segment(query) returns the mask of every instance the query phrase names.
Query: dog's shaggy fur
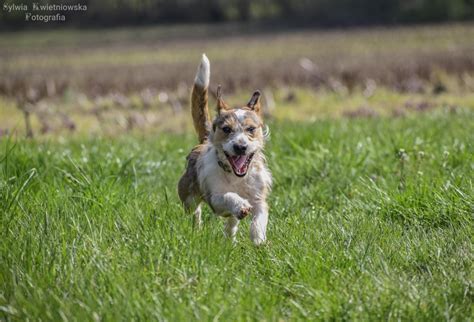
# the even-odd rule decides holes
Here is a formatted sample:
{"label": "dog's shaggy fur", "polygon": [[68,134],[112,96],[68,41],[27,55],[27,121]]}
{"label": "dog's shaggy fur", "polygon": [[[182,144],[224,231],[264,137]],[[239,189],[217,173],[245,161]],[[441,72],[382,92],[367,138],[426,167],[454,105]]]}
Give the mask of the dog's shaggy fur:
{"label": "dog's shaggy fur", "polygon": [[178,194],[186,210],[194,213],[195,223],[201,226],[201,202],[205,201],[218,216],[228,217],[225,226],[225,234],[234,241],[239,221],[248,215],[252,214],[252,221],[250,229],[250,236],[253,242],[258,246],[266,241],[266,230],[268,219],[268,207],[266,199],[270,191],[272,181],[270,172],[267,167],[263,151],[266,136],[261,115],[261,108],[259,100],[260,92],[256,91],[246,105],[240,108],[230,108],[221,97],[220,87],[217,92],[217,116],[211,124],[208,109],[208,91],[210,75],[210,62],[204,53],[195,78],[191,97],[192,103],[192,115],[194,124],[200,144],[195,147],[187,157],[187,167],[178,184]]}

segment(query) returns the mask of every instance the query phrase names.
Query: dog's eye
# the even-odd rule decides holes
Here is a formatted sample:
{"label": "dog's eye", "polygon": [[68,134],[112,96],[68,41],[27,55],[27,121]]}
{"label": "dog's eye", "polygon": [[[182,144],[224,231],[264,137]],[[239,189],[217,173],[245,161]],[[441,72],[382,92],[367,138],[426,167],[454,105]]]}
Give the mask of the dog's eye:
{"label": "dog's eye", "polygon": [[227,134],[231,133],[232,131],[232,129],[230,127],[226,126],[222,128],[222,131]]}
{"label": "dog's eye", "polygon": [[255,129],[255,127],[249,127],[245,130],[247,130],[247,132],[252,133],[254,133]]}

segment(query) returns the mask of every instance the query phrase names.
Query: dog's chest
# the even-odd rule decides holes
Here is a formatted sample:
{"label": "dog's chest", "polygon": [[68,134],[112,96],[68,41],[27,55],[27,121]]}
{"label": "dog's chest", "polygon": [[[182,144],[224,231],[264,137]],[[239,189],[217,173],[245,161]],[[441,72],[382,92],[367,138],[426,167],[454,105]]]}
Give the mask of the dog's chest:
{"label": "dog's chest", "polygon": [[221,168],[215,168],[213,172],[209,171],[207,177],[203,180],[205,185],[205,189],[213,193],[223,193],[232,192],[236,193],[245,198],[250,199],[258,193],[258,191],[262,185],[260,179],[258,175],[254,173],[248,173],[246,177],[240,178],[231,173],[224,172]]}
{"label": "dog's chest", "polygon": [[223,194],[229,192],[233,192],[238,194],[242,197],[247,199],[252,200],[258,195],[261,195],[261,193],[264,188],[264,183],[260,175],[254,171],[249,171],[245,178],[240,178],[231,173],[224,172],[220,167],[206,168],[200,175],[201,188],[208,194]]}

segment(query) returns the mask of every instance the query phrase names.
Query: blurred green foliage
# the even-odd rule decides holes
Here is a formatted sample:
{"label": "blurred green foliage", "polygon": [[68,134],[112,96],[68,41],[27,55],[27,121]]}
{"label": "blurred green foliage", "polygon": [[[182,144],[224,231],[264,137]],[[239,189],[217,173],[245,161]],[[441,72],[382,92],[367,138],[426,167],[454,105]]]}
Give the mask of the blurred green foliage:
{"label": "blurred green foliage", "polygon": [[[80,4],[87,6],[87,10],[83,11],[68,10],[43,12],[43,14],[53,14],[60,13],[66,15],[66,21],[58,24],[62,26],[89,27],[97,27],[131,25],[143,25],[160,23],[205,22],[226,22],[235,21],[258,22],[314,26],[348,26],[359,25],[454,21],[469,20],[474,19],[474,0],[385,0],[381,1],[373,0],[318,0],[314,1],[304,0],[231,0],[227,1],[223,0],[105,0],[101,1],[85,0],[65,0],[54,2],[47,0],[24,0],[20,2],[28,6],[27,11],[31,11],[33,3]],[[53,23],[34,23],[25,20],[26,10],[7,10],[8,5],[20,3],[10,0],[4,3],[0,12],[0,29],[13,29],[47,27],[58,26]],[[32,13],[42,13],[37,11]]]}

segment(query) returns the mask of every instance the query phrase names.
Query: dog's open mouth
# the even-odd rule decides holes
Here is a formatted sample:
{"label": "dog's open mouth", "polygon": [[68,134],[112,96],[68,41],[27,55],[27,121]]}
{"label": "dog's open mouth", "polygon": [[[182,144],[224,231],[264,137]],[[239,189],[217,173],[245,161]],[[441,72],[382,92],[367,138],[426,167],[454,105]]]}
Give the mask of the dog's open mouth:
{"label": "dog's open mouth", "polygon": [[225,154],[228,160],[231,165],[235,175],[239,177],[241,177],[245,176],[248,170],[251,161],[254,155],[254,153],[247,155],[239,155],[231,156],[226,153]]}

